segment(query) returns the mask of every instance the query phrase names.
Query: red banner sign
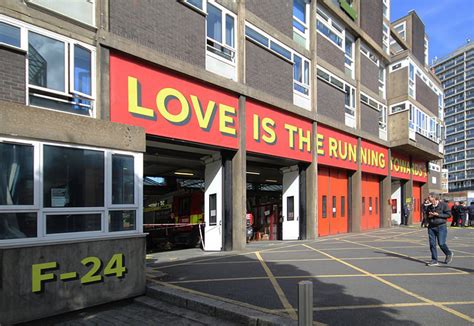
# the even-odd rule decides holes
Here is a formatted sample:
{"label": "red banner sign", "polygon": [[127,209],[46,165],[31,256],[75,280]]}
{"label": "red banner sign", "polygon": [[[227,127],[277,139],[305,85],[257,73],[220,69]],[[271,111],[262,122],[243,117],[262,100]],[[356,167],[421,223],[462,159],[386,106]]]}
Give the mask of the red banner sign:
{"label": "red banner sign", "polygon": [[361,163],[361,171],[365,172],[382,175],[388,175],[388,149],[378,145],[362,140],[361,143],[360,157]]}
{"label": "red banner sign", "polygon": [[408,180],[410,179],[411,170],[410,166],[410,162],[409,158],[399,154],[392,152],[391,163],[391,174],[392,178],[398,178]]}
{"label": "red banner sign", "polygon": [[412,163],[412,167],[413,181],[415,181],[425,183],[428,181],[428,173],[427,169],[426,162],[418,161],[413,161]]}
{"label": "red banner sign", "polygon": [[311,155],[312,137],[312,124],[308,121],[269,107],[250,101],[246,101],[246,137],[247,151],[251,152],[260,153],[310,162],[312,159]]}
{"label": "red banner sign", "polygon": [[316,145],[318,157],[318,164],[333,166],[353,170],[357,170],[357,138],[336,131],[321,125],[318,125],[317,130]]}
{"label": "red banner sign", "polygon": [[110,96],[111,100],[110,109],[111,120],[115,122],[144,127],[146,133],[155,135],[230,148],[238,148],[238,141],[237,137],[239,130],[238,111],[238,98],[230,94],[185,78],[173,73],[155,68],[141,63],[136,63],[115,54],[110,55]]}

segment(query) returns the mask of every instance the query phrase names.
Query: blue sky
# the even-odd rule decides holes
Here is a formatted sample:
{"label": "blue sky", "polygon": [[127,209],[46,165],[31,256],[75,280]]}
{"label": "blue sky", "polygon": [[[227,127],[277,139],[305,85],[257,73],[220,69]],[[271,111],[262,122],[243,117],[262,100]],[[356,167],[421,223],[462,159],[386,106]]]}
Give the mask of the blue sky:
{"label": "blue sky", "polygon": [[465,43],[468,37],[474,43],[474,0],[391,0],[391,22],[405,15],[411,10],[415,10],[425,25],[425,31],[428,35],[429,41],[429,59],[430,65],[435,55],[439,58],[448,54]]}

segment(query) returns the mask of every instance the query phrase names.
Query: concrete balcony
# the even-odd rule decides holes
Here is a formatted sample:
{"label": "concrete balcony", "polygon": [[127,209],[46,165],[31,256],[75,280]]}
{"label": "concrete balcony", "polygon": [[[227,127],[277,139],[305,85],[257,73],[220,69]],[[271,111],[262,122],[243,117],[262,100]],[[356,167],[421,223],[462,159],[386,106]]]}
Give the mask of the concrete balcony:
{"label": "concrete balcony", "polygon": [[389,115],[388,122],[389,137],[390,147],[395,150],[404,152],[416,157],[421,157],[427,160],[437,160],[443,158],[442,147],[439,146],[439,143],[429,138],[429,135],[422,134],[422,131],[417,131],[414,126],[410,126],[409,111],[404,111]]}

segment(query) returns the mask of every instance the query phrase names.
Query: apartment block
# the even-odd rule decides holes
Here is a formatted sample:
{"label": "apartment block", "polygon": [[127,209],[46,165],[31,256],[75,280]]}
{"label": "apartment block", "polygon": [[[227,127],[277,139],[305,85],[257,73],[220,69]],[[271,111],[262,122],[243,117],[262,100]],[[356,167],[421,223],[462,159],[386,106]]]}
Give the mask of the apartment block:
{"label": "apartment block", "polygon": [[0,323],[23,322],[145,293],[145,250],[200,246],[207,251],[242,250],[246,245],[246,229],[254,231],[250,241],[314,239],[318,237],[389,227],[400,223],[403,204],[411,208],[409,223],[420,222],[422,198],[441,185],[441,170],[436,162],[443,158],[443,94],[440,82],[427,66],[428,40],[423,23],[414,11],[391,23],[389,0],[161,0],[157,1],[91,0],[71,2],[38,0],[4,0],[0,6],[0,289]]}
{"label": "apartment block", "polygon": [[448,170],[449,174],[448,186],[449,192],[457,192],[474,189],[474,93],[474,43],[468,42],[445,57],[437,59],[432,66],[435,73],[442,82],[444,94],[444,99],[446,131],[446,141],[444,167]]}

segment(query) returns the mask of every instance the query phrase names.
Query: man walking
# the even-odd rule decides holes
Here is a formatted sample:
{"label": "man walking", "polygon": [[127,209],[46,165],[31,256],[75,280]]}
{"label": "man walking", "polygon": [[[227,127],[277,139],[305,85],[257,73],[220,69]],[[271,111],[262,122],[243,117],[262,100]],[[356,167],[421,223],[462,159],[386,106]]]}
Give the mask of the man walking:
{"label": "man walking", "polygon": [[428,196],[424,201],[422,212],[423,216],[422,218],[421,227],[428,227],[428,212],[430,211],[432,204],[429,199]]}
{"label": "man walking", "polygon": [[459,202],[457,201],[455,201],[454,204],[451,209],[452,220],[451,225],[452,227],[457,226],[458,226],[458,221],[460,216],[459,212]]}
{"label": "man walking", "polygon": [[446,203],[440,201],[438,196],[429,195],[429,200],[431,201],[432,205],[428,213],[428,224],[429,222],[428,231],[431,255],[431,262],[426,264],[429,266],[439,266],[437,253],[436,242],[437,242],[439,246],[446,256],[445,263],[448,264],[452,261],[453,257],[453,253],[451,252],[446,244],[447,232],[447,228],[446,221],[450,216],[449,209]]}
{"label": "man walking", "polygon": [[466,226],[471,226],[473,224],[474,216],[474,202],[471,202],[470,206],[468,208],[468,221],[466,222]]}

